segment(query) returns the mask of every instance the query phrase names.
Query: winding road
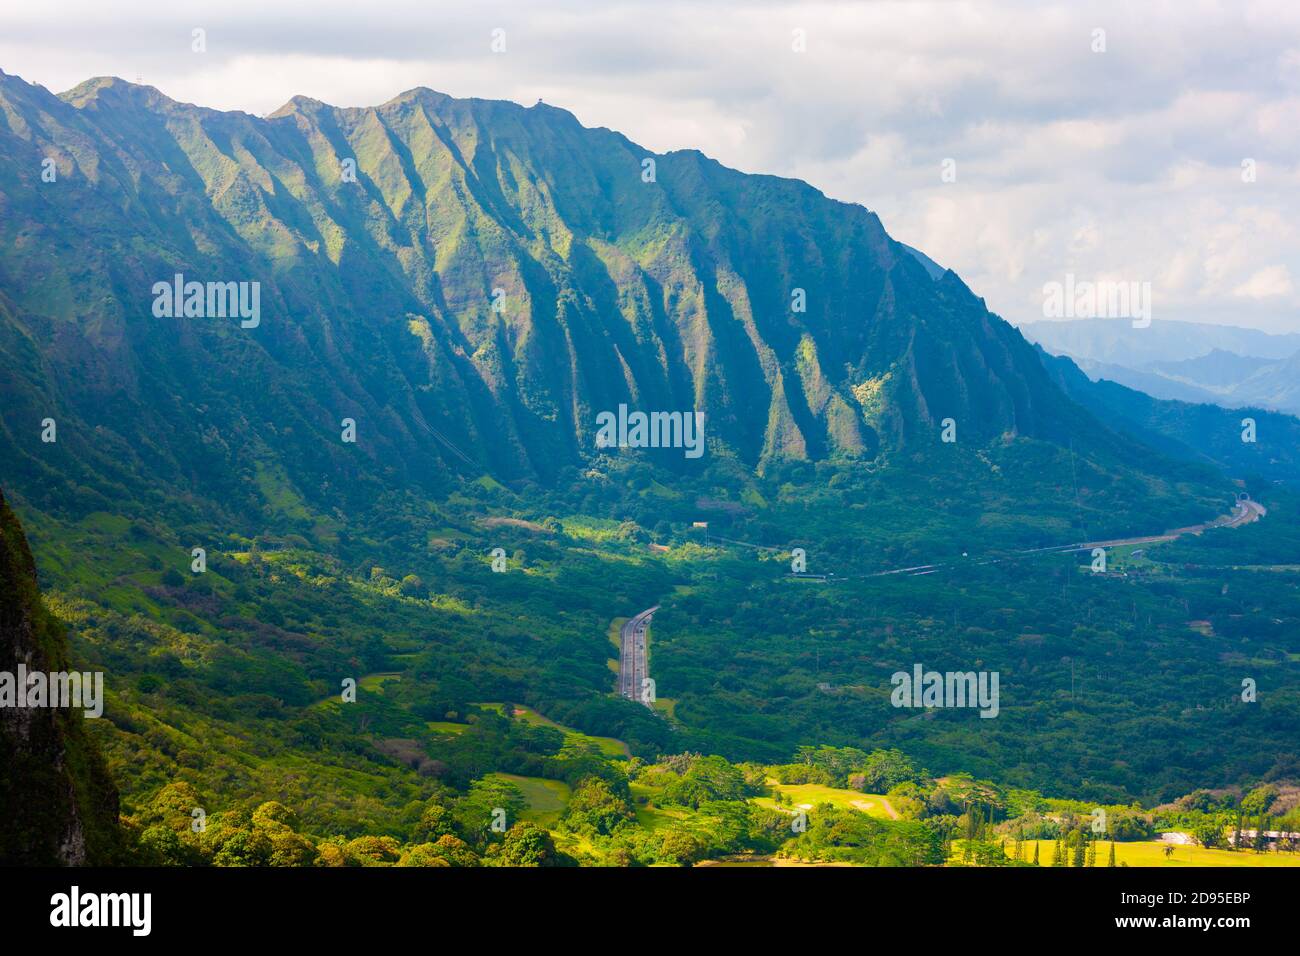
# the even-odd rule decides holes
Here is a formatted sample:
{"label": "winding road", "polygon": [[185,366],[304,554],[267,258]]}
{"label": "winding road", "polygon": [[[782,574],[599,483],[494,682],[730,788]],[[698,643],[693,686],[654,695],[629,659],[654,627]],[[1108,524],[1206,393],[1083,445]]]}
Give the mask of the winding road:
{"label": "winding road", "polygon": [[[1106,548],[1168,542],[1186,535],[1198,535],[1212,528],[1235,528],[1257,521],[1268,513],[1264,506],[1250,499],[1241,499],[1235,503],[1230,513],[1200,524],[1166,531],[1162,534],[1077,543],[1016,551],[1002,557],[975,559],[970,562],[976,564],[993,564],[1016,557],[1040,554],[1065,554],[1075,552],[1089,552],[1096,548]],[[649,677],[646,648],[648,627],[653,615],[661,606],[656,605],[629,618],[620,628],[619,692],[622,697],[652,706],[652,702],[643,700],[643,682]],[[875,577],[895,575],[916,576],[932,574],[953,566],[958,562],[944,562],[876,572],[864,577]]]}
{"label": "winding road", "polygon": [[[1161,534],[1054,546],[1016,551],[1005,557],[975,560],[970,563],[981,564],[998,563],[1012,557],[1042,554],[1063,554],[1088,551],[1099,548],[1161,543],[1174,540],[1185,535],[1198,535],[1211,528],[1234,528],[1257,521],[1267,513],[1267,508],[1249,498],[1237,501],[1230,513],[1201,524],[1170,530]],[[952,566],[955,562],[946,562],[878,572],[868,576],[873,577],[894,575],[915,576],[930,574]]]}

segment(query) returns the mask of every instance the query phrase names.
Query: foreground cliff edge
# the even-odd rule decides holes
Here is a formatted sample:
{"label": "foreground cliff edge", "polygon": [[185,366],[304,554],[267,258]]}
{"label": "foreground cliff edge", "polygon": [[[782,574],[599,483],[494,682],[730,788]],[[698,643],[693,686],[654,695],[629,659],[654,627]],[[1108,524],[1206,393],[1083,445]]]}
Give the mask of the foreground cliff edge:
{"label": "foreground cliff edge", "polygon": [[[50,706],[32,707],[0,706],[0,839],[0,865],[106,864],[120,861],[121,841],[118,826],[118,793],[99,754],[82,727],[83,711]],[[37,585],[34,562],[20,523],[0,491],[0,674],[17,675],[20,665],[29,673],[55,673],[69,670],[64,627],[44,608]]]}

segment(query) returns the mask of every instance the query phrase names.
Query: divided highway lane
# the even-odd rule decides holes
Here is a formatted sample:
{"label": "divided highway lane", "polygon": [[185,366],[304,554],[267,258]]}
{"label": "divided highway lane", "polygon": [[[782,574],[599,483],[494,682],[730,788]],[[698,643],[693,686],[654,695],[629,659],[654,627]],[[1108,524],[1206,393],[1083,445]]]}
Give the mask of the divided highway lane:
{"label": "divided highway lane", "polygon": [[641,701],[643,681],[648,675],[646,646],[648,625],[654,612],[660,609],[658,605],[639,613],[625,622],[620,631],[620,655],[619,688],[620,695],[631,700]]}
{"label": "divided highway lane", "polygon": [[[1104,548],[1168,542],[1187,534],[1198,535],[1211,528],[1236,528],[1259,520],[1267,514],[1267,508],[1249,498],[1236,502],[1229,514],[1201,524],[1167,531],[1162,534],[1044,547],[1011,552],[1011,557],[1044,554],[1064,554],[1078,552],[1089,552],[1098,547]],[[952,566],[954,561],[936,564],[922,565],[871,573],[867,577],[877,577],[894,575],[911,576],[927,575]],[[1007,557],[972,559],[973,564],[1001,563]]]}

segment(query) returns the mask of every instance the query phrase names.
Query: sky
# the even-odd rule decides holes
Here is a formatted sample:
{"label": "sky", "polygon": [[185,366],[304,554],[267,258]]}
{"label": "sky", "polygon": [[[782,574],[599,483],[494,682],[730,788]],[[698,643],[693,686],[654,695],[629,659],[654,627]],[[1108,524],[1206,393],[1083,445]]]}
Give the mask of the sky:
{"label": "sky", "polygon": [[[1152,317],[1300,332],[1300,6],[1295,0],[1068,2],[872,2],[782,3],[759,0],[479,0],[455,4],[404,0],[223,0],[219,3],[80,0],[22,4],[0,3],[0,69],[59,93],[94,75],[141,79],[176,100],[265,115],[300,93],[339,106],[375,106],[417,85],[454,95],[548,103],[572,111],[584,125],[611,127],[655,152],[694,147],[736,169],[802,178],[832,197],[875,210],[891,234],[958,272],[991,309],[1017,325],[1045,319],[1048,284],[1109,282],[1148,283]],[[195,52],[194,30],[204,30],[204,51]]]}

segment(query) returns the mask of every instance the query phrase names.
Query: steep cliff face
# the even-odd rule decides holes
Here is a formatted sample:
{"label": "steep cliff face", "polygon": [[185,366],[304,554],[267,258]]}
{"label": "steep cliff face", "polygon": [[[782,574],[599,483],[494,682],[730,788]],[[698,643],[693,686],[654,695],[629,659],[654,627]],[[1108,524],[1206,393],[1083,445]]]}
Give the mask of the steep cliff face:
{"label": "steep cliff face", "polygon": [[[118,794],[97,752],[82,726],[83,711],[48,707],[16,707],[0,706],[0,865],[104,864],[119,857]],[[19,521],[0,492],[0,672],[17,676],[20,664],[29,673],[66,672],[69,668],[63,628],[44,607],[37,588],[33,559]]]}
{"label": "steep cliff face", "polygon": [[[1021,436],[1089,448],[1104,431],[1051,384],[1029,346],[951,273],[935,276],[864,207],[833,201],[803,182],[730,170],[692,150],[656,155],[610,130],[585,128],[565,110],[450,97],[419,88],[372,109],[340,109],[300,97],[267,118],[201,109],[117,79],[94,79],[59,97],[9,76],[0,81],[0,355],[19,378],[10,401],[27,416],[66,418],[68,442],[94,431],[87,448],[67,446],[66,467],[91,471],[80,484],[98,489],[125,467],[209,497],[245,496],[270,471],[282,471],[301,496],[325,500],[318,474],[367,497],[367,482],[428,484],[453,471],[544,480],[595,455],[595,415],[624,403],[646,410],[701,410],[711,446],[757,468],[774,459],[875,459],[930,450],[942,419],[953,418],[965,442]],[[260,282],[260,321],[251,329],[231,320],[153,314],[152,288],[178,274],[191,282]],[[13,442],[16,473],[39,475],[53,452],[0,423],[0,438]],[[358,442],[346,447],[337,439],[344,416],[358,421]]]}

